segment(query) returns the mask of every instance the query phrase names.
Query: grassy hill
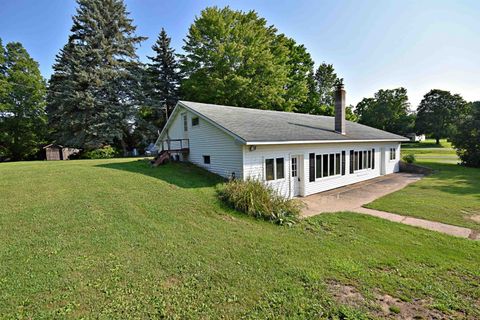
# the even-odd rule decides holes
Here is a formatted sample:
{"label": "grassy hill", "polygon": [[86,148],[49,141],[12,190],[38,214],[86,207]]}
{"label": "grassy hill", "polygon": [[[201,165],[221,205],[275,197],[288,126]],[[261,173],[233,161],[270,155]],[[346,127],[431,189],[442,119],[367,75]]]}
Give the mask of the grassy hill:
{"label": "grassy hill", "polygon": [[217,177],[190,165],[176,164],[151,169],[145,161],[133,159],[52,162],[0,163],[0,318],[150,318],[161,317],[181,319],[196,318],[350,318],[418,315],[479,318],[480,314],[480,243],[473,242],[353,213],[324,214],[301,222],[293,227],[283,227],[241,216],[218,202],[214,186],[222,181]]}

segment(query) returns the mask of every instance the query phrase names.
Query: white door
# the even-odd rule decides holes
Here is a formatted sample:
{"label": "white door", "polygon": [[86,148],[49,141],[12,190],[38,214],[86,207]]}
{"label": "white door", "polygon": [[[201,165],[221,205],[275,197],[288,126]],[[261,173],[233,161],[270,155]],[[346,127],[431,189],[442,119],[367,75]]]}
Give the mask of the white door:
{"label": "white door", "polygon": [[388,157],[387,153],[388,148],[384,147],[379,150],[381,151],[380,154],[381,154],[380,161],[380,173],[381,175],[385,175],[386,173],[386,164]]}
{"label": "white door", "polygon": [[291,186],[291,190],[292,196],[301,196],[302,194],[303,176],[303,156],[299,155],[293,155],[295,156],[291,156],[290,170]]}

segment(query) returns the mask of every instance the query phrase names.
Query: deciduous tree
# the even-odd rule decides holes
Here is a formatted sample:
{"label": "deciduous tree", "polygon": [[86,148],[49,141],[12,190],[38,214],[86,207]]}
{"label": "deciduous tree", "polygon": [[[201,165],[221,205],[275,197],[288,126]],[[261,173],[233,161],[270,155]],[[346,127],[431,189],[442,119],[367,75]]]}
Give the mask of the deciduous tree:
{"label": "deciduous tree", "polygon": [[467,105],[463,98],[457,94],[452,94],[448,91],[433,89],[425,95],[418,108],[415,126],[417,132],[430,135],[436,139],[436,143],[439,144],[439,140],[450,136],[454,128],[454,122],[465,113]]}
{"label": "deciduous tree", "polygon": [[461,160],[464,165],[479,168],[480,166],[480,100],[469,104],[467,108],[468,111],[461,115],[456,123],[456,127],[451,138],[452,143],[456,150]]}
{"label": "deciduous tree", "polygon": [[308,100],[308,74],[313,62],[303,46],[297,45],[293,40],[278,34],[274,26],[266,26],[266,21],[253,11],[245,12],[224,8],[211,7],[204,9],[191,26],[183,48],[185,52],[181,59],[181,65],[186,77],[182,84],[181,90],[184,98],[197,101],[246,107],[293,111]]}
{"label": "deciduous tree", "polygon": [[17,160],[24,160],[36,154],[45,141],[46,129],[45,99],[46,89],[45,82],[40,73],[38,63],[33,60],[23,46],[17,42],[8,43],[5,50],[0,39],[0,156]]}
{"label": "deciduous tree", "polygon": [[365,98],[356,105],[355,112],[358,117],[358,121],[363,124],[383,130],[399,134],[407,134],[413,130],[414,115],[409,110],[410,105],[408,101],[407,90],[404,88],[398,88],[396,89],[382,89],[375,93],[374,98]]}

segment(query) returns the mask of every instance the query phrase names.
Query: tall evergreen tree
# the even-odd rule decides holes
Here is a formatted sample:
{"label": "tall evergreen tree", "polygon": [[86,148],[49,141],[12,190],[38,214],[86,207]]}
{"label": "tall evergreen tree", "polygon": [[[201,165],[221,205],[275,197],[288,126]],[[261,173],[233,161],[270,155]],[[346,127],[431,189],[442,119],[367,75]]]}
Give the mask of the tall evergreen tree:
{"label": "tall evergreen tree", "polygon": [[179,87],[181,78],[178,64],[174,50],[170,45],[171,41],[163,27],[156,42],[152,47],[155,54],[153,57],[147,57],[151,62],[146,66],[142,83],[144,96],[144,102],[138,111],[137,133],[142,137],[143,142],[148,143],[157,137],[157,131],[161,129],[167,120],[167,115],[171,114],[179,98]]}
{"label": "tall evergreen tree", "polygon": [[179,94],[178,93],[180,81],[179,65],[176,58],[174,49],[170,46],[171,41],[163,27],[156,42],[152,47],[152,48],[156,55],[152,57],[147,57],[152,61],[148,66],[148,71],[152,81],[152,86],[153,90],[152,95],[153,101],[151,102],[157,105],[166,104],[169,115],[179,98]]}
{"label": "tall evergreen tree", "polygon": [[34,61],[20,43],[8,43],[5,50],[0,41],[0,156],[10,158],[14,160],[24,160],[36,154],[41,146],[45,141],[46,128],[45,99],[46,90],[45,82],[40,73],[38,63]]}
{"label": "tall evergreen tree", "polygon": [[48,112],[50,124],[57,142],[88,150],[119,142],[126,150],[125,138],[133,119],[133,108],[135,104],[135,86],[139,84],[133,71],[137,64],[136,47],[144,38],[135,35],[136,27],[132,24],[122,0],[77,0],[78,5],[68,42],[57,56],[53,74],[50,80],[48,100]]}

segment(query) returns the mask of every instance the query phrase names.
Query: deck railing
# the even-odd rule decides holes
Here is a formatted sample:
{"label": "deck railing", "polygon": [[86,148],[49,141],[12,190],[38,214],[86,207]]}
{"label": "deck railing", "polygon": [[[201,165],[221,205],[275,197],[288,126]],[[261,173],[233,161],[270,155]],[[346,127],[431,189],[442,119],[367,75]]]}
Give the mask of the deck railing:
{"label": "deck railing", "polygon": [[188,151],[189,149],[189,139],[166,139],[168,140],[163,140],[161,144],[162,152],[163,150],[170,151]]}

